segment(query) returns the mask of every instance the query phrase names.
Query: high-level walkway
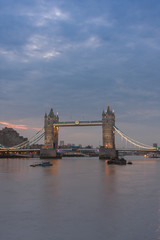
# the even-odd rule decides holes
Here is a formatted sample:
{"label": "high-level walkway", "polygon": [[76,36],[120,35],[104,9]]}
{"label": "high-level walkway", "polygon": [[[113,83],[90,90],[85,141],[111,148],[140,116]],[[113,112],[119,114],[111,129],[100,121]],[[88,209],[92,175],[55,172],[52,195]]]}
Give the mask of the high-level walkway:
{"label": "high-level walkway", "polygon": [[61,127],[70,127],[85,126],[102,126],[102,121],[81,121],[75,120],[77,121],[64,122],[54,123],[54,126]]}

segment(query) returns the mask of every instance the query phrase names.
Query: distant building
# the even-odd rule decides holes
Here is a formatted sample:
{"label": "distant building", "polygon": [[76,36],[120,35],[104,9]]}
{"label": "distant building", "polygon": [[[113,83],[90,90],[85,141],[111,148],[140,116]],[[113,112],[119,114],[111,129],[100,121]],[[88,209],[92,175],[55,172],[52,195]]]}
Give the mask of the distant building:
{"label": "distant building", "polygon": [[69,142],[66,146],[67,148],[71,148],[72,144],[70,143]]}
{"label": "distant building", "polygon": [[44,145],[42,144],[33,144],[28,148],[33,149],[42,149]]}
{"label": "distant building", "polygon": [[11,147],[19,144],[23,142],[28,140],[29,139],[25,138],[24,137],[19,135],[19,133],[17,133],[14,129],[5,127],[4,129],[0,130],[0,144],[4,145],[5,146]]}
{"label": "distant building", "polygon": [[92,145],[88,145],[86,146],[85,147],[85,148],[90,149],[94,148],[93,147]]}
{"label": "distant building", "polygon": [[60,147],[63,147],[64,145],[64,141],[61,140],[60,143]]}
{"label": "distant building", "polygon": [[153,147],[155,148],[159,147],[157,145],[157,143],[153,143]]}

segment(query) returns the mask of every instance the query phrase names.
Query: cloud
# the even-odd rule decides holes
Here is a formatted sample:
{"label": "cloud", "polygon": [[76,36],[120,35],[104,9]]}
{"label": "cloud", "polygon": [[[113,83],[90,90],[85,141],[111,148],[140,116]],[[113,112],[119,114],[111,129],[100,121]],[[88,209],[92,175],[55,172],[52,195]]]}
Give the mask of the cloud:
{"label": "cloud", "polygon": [[125,118],[129,118],[134,119],[134,122],[135,120],[135,115],[137,120],[138,119],[140,120],[138,121],[143,120],[149,120],[157,118],[160,118],[160,111],[157,109],[143,109],[142,111],[142,108],[137,108],[139,109],[135,109],[131,111],[132,110],[128,110],[125,114],[124,113],[122,117]]}
{"label": "cloud", "polygon": [[[117,82],[117,81],[116,79],[116,84],[119,84],[117,91],[122,94],[127,95],[125,96],[135,97],[136,95],[136,99],[138,97],[145,97],[149,99],[150,98],[154,99],[153,98],[154,96],[154,98],[158,95],[152,90],[147,90],[138,88],[137,90],[136,88],[132,89],[130,88],[125,85],[125,82],[119,81],[121,82]],[[123,86],[120,85],[124,84],[123,85]]]}
{"label": "cloud", "polygon": [[65,40],[64,38],[63,40],[65,43],[63,44],[61,42],[58,48],[62,50],[60,51],[59,49],[59,53],[62,53],[66,51],[68,52],[77,51],[77,54],[80,50],[80,52],[85,51],[85,54],[87,54],[86,50],[94,49],[98,48],[102,46],[102,42],[100,38],[98,36],[94,35],[89,35],[91,36],[85,36],[85,39],[80,39],[77,41],[66,41],[66,43]]}
{"label": "cloud", "polygon": [[35,34],[35,35],[30,36],[26,43],[20,48],[16,50],[12,49],[13,50],[8,50],[4,48],[0,48],[0,56],[5,58],[6,60],[11,61],[29,62],[32,59],[47,59],[55,57],[61,54],[60,51],[56,50],[54,46],[55,44],[56,46],[56,42],[51,44],[50,41],[50,39],[44,36],[39,35]]}
{"label": "cloud", "polygon": [[84,40],[80,40],[76,42],[74,41],[70,41],[62,37],[61,38],[53,37],[54,41],[48,36],[37,34],[32,34],[26,41],[23,46],[15,51],[16,50],[6,50],[5,48],[1,48],[0,51],[0,55],[4,57],[5,57],[6,60],[13,61],[29,62],[33,59],[43,60],[44,59],[49,59],[54,58],[66,53],[74,51],[82,51],[86,49],[94,49],[98,48],[102,46],[102,42],[100,38],[99,37],[95,35],[87,36]]}
{"label": "cloud", "polygon": [[13,124],[6,122],[0,122],[0,124],[5,125],[7,127],[11,128],[20,129],[27,130],[28,129],[26,125],[21,125]]}
{"label": "cloud", "polygon": [[147,46],[157,51],[160,51],[160,43],[159,39],[155,38],[146,38],[145,41],[144,41]]}
{"label": "cloud", "polygon": [[82,43],[84,47],[95,48],[99,47],[101,45],[100,40],[97,36],[93,36],[89,37],[84,43]]}
{"label": "cloud", "polygon": [[23,53],[24,52],[20,50],[22,49],[16,49],[16,50],[14,49],[8,50],[4,48],[0,48],[0,57],[6,60],[6,61],[13,62],[28,62],[27,58],[26,57]]}
{"label": "cloud", "polygon": [[33,129],[34,130],[39,131],[43,128],[32,127],[34,128],[29,127],[26,125],[18,124],[14,124],[6,122],[0,122],[0,124],[5,126],[9,128],[11,128],[25,130]]}
{"label": "cloud", "polygon": [[26,16],[30,19],[32,25],[34,25],[38,27],[42,27],[47,25],[50,22],[54,22],[56,23],[58,21],[66,21],[70,20],[70,16],[69,13],[63,10],[56,6],[50,5],[52,6],[47,6],[46,2],[45,4],[38,4],[40,5],[36,6],[36,9],[27,8],[25,7],[21,9],[20,8],[19,15]]}
{"label": "cloud", "polygon": [[26,55],[31,58],[36,58],[40,59],[45,58],[50,58],[55,57],[59,55],[60,55],[60,53],[59,51],[55,49],[56,41],[52,43],[50,43],[50,39],[46,36],[41,36],[43,35],[34,34],[36,35],[32,35],[28,40],[28,43],[25,45],[23,49],[24,55]]}
{"label": "cloud", "polygon": [[99,16],[100,17],[91,18],[86,21],[87,24],[91,24],[95,25],[99,27],[101,26],[108,27],[113,27],[113,26],[115,22],[116,21],[106,19],[106,18]]}
{"label": "cloud", "polygon": [[56,56],[60,54],[60,52],[56,51],[53,50],[53,51],[48,52],[44,53],[43,58],[51,58]]}
{"label": "cloud", "polygon": [[0,56],[2,56],[11,61],[15,60],[16,57],[17,59],[16,54],[13,50],[9,50],[2,48],[0,48]]}
{"label": "cloud", "polygon": [[[53,1],[49,0],[21,1],[15,1],[11,0],[12,4],[1,3],[0,14],[1,25],[0,32],[1,36],[0,43],[0,58],[1,62],[0,69],[0,106],[1,118],[6,122],[10,121],[21,124],[27,123],[28,132],[31,132],[34,127],[43,125],[43,113],[53,105],[60,113],[60,117],[65,120],[78,118],[83,118],[83,114],[86,120],[90,119],[101,118],[102,109],[109,104],[115,109],[116,117],[122,121],[142,121],[146,118],[154,121],[153,116],[157,119],[157,127],[158,125],[159,111],[158,113],[160,99],[159,94],[160,89],[159,76],[159,28],[153,24],[156,20],[158,25],[159,14],[155,17],[153,9],[149,9],[149,15],[145,16],[142,6],[139,17],[135,12],[135,5],[140,3],[129,3],[129,6],[124,5],[119,8],[119,4],[111,1],[104,1],[100,4],[95,1],[91,2],[85,1]],[[31,118],[31,124],[28,123],[28,118]],[[5,4],[5,11],[1,6]],[[160,13],[158,7],[156,12]],[[37,123],[37,119],[42,122]],[[18,121],[23,118],[22,122]]]}

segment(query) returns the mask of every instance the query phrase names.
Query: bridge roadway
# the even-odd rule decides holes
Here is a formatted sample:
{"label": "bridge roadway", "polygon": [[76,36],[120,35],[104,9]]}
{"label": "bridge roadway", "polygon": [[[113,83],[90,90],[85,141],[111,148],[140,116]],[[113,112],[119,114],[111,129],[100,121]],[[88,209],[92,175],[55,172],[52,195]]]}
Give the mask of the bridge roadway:
{"label": "bridge roadway", "polygon": [[[123,149],[117,148],[116,150],[120,152],[160,152],[156,149]],[[77,148],[78,151],[99,151],[99,148]],[[60,148],[57,150],[64,151],[72,151],[73,149],[76,150],[76,148]]]}
{"label": "bridge roadway", "polygon": [[[20,152],[24,153],[25,152],[32,152],[30,153],[36,152],[40,152],[40,149],[7,149],[9,150],[5,149],[7,150],[3,149],[0,149],[0,153],[3,152],[15,152],[19,153]],[[155,149],[122,149],[118,148],[115,150],[122,152],[127,152],[131,151],[136,152],[159,152],[159,150]],[[98,148],[77,148],[77,150],[81,151],[85,151],[86,149],[86,151],[90,150],[91,151],[96,151],[100,149]],[[74,149],[72,148],[60,148],[57,150],[66,151],[71,151]],[[74,150],[76,150],[75,148]]]}
{"label": "bridge roadway", "polygon": [[[0,158],[9,158],[11,154],[16,155],[17,155],[17,158],[20,154],[21,155],[24,157],[26,154],[26,157],[31,155],[33,158],[34,154],[35,156],[39,156],[40,154],[40,149],[16,149],[4,150],[0,149]],[[148,149],[117,149],[118,152],[142,152],[144,154],[155,152],[159,153],[160,151],[157,151],[155,148],[154,150]],[[76,149],[79,150],[75,152],[80,153],[82,153],[87,154],[97,152],[98,154],[99,149],[97,148],[83,148],[81,149]],[[74,152],[72,148],[67,149],[68,148],[64,149],[57,149],[61,152],[71,152],[75,153]]]}
{"label": "bridge roadway", "polygon": [[40,153],[40,149],[7,149],[9,150],[5,149],[7,150],[3,149],[0,149],[0,153],[26,153],[24,152],[29,153]]}
{"label": "bridge roadway", "polygon": [[155,149],[121,149],[117,148],[116,150],[120,152],[159,152],[159,150]]}

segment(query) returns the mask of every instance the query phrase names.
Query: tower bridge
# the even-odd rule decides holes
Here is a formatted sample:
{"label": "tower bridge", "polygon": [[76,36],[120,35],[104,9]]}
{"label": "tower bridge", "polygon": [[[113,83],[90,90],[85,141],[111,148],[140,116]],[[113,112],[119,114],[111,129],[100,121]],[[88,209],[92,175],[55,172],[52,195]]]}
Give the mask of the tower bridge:
{"label": "tower bridge", "polygon": [[[103,159],[109,159],[114,158],[118,155],[118,151],[125,151],[125,149],[115,149],[115,131],[124,139],[128,142],[139,148],[135,151],[159,151],[153,147],[139,142],[131,138],[120,130],[120,129],[116,127],[115,122],[115,113],[111,110],[109,106],[108,106],[107,110],[102,112],[102,119],[97,121],[77,121],[79,120],[74,121],[60,122],[58,114],[54,114],[52,107],[49,114],[45,114],[44,121],[44,128],[37,132],[33,137],[26,141],[15,146],[11,147],[7,147],[0,144],[0,151],[3,152],[7,151],[12,152],[17,152],[15,151],[21,152],[22,149],[27,152],[27,148],[34,143],[34,144],[44,137],[44,147],[40,151],[40,156],[43,158],[55,158],[59,156],[57,151],[58,147],[58,143],[59,127],[73,127],[98,126],[102,126],[102,134],[103,144],[99,151],[99,157]],[[130,151],[134,151],[132,148]]]}
{"label": "tower bridge", "polygon": [[115,128],[114,130],[115,122],[115,116],[114,111],[111,110],[109,106],[108,106],[107,110],[102,112],[102,120],[96,121],[77,121],[79,120],[68,122],[61,122],[60,123],[58,114],[55,115],[52,108],[49,114],[45,114],[45,122],[44,126],[45,132],[45,143],[44,147],[41,151],[41,157],[47,157],[45,158],[52,157],[56,157],[56,155],[58,147],[58,136],[59,128],[62,127],[74,127],[95,126],[102,126],[103,144],[103,148],[100,149],[100,157],[104,158],[105,157],[111,158],[115,158],[117,154],[115,147]]}
{"label": "tower bridge", "polygon": [[75,127],[96,126],[101,126],[102,128],[102,133],[103,145],[99,150],[99,157],[103,159],[103,158],[107,158],[111,159],[112,158],[116,158],[118,154],[118,150],[116,150],[115,145],[115,131],[122,137],[126,140],[134,145],[146,150],[156,150],[156,149],[150,146],[146,145],[134,140],[126,135],[115,126],[115,115],[114,111],[111,110],[109,106],[108,106],[107,110],[102,112],[102,120],[94,121],[77,121],[79,120],[73,121],[61,122],[60,123],[58,114],[55,115],[52,108],[51,109],[49,115],[45,114],[45,120],[44,129],[45,134],[44,147],[41,151],[41,156],[44,158],[53,157],[57,157],[58,142],[58,138],[59,128],[62,127]]}

